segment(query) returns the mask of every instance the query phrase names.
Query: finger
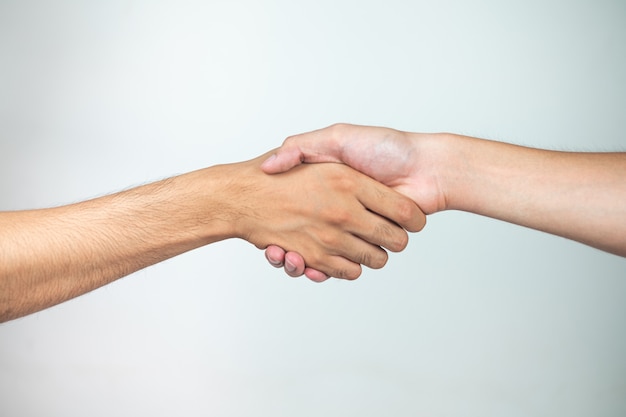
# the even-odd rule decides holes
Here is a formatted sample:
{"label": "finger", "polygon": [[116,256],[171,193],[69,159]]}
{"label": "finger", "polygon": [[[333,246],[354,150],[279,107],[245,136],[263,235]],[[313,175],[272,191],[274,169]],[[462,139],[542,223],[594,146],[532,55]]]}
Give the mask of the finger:
{"label": "finger", "polygon": [[[380,269],[385,265],[388,259],[387,252],[380,247],[365,240],[351,233],[346,233],[337,237],[331,237],[323,236],[323,246],[334,252],[334,256],[327,256],[321,261],[325,262],[326,268],[319,266],[317,262],[307,262],[307,266],[317,269],[331,276],[340,277],[334,270],[340,269],[353,268],[344,263],[343,266],[339,266],[338,260],[344,260],[352,264],[363,265],[375,269]],[[400,231],[402,229],[396,226]]]}
{"label": "finger", "polygon": [[290,137],[286,139],[281,147],[272,155],[261,164],[261,169],[268,174],[274,174],[284,172],[304,162],[308,163],[321,162],[341,162],[341,148],[340,143],[335,140],[332,133],[333,127],[326,128]]}
{"label": "finger", "polygon": [[377,182],[371,178],[367,178],[368,185],[359,188],[358,197],[360,202],[371,211],[391,220],[409,231],[414,232],[420,231],[424,226],[426,222],[425,214],[421,210],[414,201],[386,186]]}
{"label": "finger", "polygon": [[[355,279],[360,275],[361,271],[357,263],[362,263],[367,266],[373,268],[379,268],[383,266],[386,261],[386,253],[382,256],[377,252],[382,249],[366,243],[357,238],[348,235],[347,242],[342,244],[343,248],[340,252],[340,255],[329,255],[324,262],[319,262],[319,268],[324,268],[327,273],[310,267],[306,267],[303,257],[297,252],[286,252],[278,246],[274,245],[269,245],[265,252],[266,257],[272,266],[279,267],[284,266],[285,273],[292,277],[298,277],[306,273],[310,280],[317,282],[321,282],[327,280],[331,275],[338,278]],[[355,262],[348,260],[353,258]]]}
{"label": "finger", "polygon": [[280,247],[273,245],[271,245],[266,248],[265,252],[265,256],[269,263],[274,267],[279,268],[284,265],[285,251]]}
{"label": "finger", "polygon": [[328,276],[338,278],[340,279],[353,280],[357,279],[362,273],[362,269],[360,264],[352,262],[342,257],[337,256],[333,261],[333,266],[326,272]]}
{"label": "finger", "polygon": [[355,215],[353,219],[355,224],[353,225],[351,230],[353,234],[368,243],[376,247],[380,247],[385,248],[393,252],[399,252],[405,249],[408,243],[408,234],[403,228],[383,217],[375,213],[368,211]]}
{"label": "finger", "polygon": [[305,264],[304,260],[301,255],[296,252],[286,252],[284,259],[284,268],[286,273],[290,276],[294,277],[298,277],[304,274],[305,268]]}
{"label": "finger", "polygon": [[329,276],[322,272],[312,268],[305,268],[304,275],[310,280],[314,282],[320,283],[325,281],[330,278]]}
{"label": "finger", "polygon": [[273,154],[266,159],[261,165],[261,169],[268,174],[275,174],[287,171],[296,166],[302,163],[302,152],[296,147],[292,147],[290,148],[280,148]]}
{"label": "finger", "polygon": [[[305,268],[305,272],[315,270],[324,274],[329,277],[351,280],[357,279],[361,275],[362,269],[360,264],[348,258],[338,254],[336,255],[326,253],[321,256],[322,257],[313,255],[307,258],[307,267]],[[314,274],[314,278],[322,277],[315,273]],[[351,237],[356,240],[361,240],[355,237]]]}

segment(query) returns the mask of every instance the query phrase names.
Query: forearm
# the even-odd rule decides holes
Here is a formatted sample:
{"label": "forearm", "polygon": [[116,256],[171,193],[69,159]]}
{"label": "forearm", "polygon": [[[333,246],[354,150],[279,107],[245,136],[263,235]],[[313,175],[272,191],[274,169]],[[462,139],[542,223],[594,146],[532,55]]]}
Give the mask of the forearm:
{"label": "forearm", "polygon": [[228,238],[243,238],[259,248],[274,244],[301,253],[309,264],[330,276],[354,279],[361,273],[361,264],[374,268],[381,268],[388,259],[383,247],[397,252],[406,246],[408,236],[404,230],[420,230],[424,223],[424,216],[414,202],[374,180],[343,165],[331,164],[301,167],[280,175],[268,176],[259,169],[265,155],[249,161],[212,167],[120,193],[73,205],[51,209],[5,213],[0,213],[0,321],[5,321],[45,308],[94,289],[135,271],[197,247]]}
{"label": "forearm", "polygon": [[454,135],[441,135],[441,146],[445,147],[447,156],[439,166],[448,208],[471,212],[540,230],[582,242],[606,251],[626,256],[626,153],[578,153],[549,151]]}
{"label": "forearm", "polygon": [[112,195],[68,206],[40,210],[0,213],[0,321],[5,321],[45,308],[95,289],[140,269],[197,247],[232,236],[228,214],[234,211],[224,209],[226,198],[215,184],[218,167],[187,174]]}

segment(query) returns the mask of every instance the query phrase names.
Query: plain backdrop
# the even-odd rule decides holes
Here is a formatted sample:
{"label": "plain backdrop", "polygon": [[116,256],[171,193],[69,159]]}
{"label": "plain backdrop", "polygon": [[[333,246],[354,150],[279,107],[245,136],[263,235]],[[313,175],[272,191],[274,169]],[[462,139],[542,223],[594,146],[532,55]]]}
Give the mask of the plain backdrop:
{"label": "plain backdrop", "polygon": [[[626,148],[626,4],[622,0],[552,1],[279,1],[1,1],[0,6],[0,210],[36,208],[75,202],[210,165],[249,159],[278,146],[286,136],[341,122],[386,126],[413,131],[447,131],[551,149],[612,151]],[[5,416],[482,416],[626,416],[626,260],[564,239],[465,213],[447,212],[430,216],[426,230],[413,236],[406,251],[392,255],[385,270],[368,270],[355,282],[331,281],[321,284],[290,278],[267,264],[261,251],[244,241],[225,241],[181,255],[61,305],[0,326],[0,415]]]}

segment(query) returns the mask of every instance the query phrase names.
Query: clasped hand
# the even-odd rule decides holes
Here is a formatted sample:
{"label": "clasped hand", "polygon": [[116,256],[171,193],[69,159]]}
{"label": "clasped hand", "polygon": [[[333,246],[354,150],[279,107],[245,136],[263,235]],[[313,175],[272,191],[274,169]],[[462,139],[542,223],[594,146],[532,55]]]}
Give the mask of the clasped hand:
{"label": "clasped hand", "polygon": [[384,248],[394,252],[404,250],[409,240],[405,230],[418,232],[424,225],[424,215],[412,200],[367,176],[345,165],[333,163],[298,166],[286,172],[270,176],[261,173],[260,164],[270,155],[265,155],[247,163],[235,165],[244,186],[239,190],[238,203],[242,214],[237,221],[237,236],[250,242],[259,248],[277,247],[301,255],[309,268],[315,272],[310,278],[319,281],[329,276],[347,279],[356,279],[361,273],[361,265],[376,269],[384,267],[388,257]]}

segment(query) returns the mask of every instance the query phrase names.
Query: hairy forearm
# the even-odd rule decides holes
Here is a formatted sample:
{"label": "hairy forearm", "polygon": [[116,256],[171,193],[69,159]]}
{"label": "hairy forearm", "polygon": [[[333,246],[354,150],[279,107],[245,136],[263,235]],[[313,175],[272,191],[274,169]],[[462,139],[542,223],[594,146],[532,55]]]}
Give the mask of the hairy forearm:
{"label": "hairy forearm", "polygon": [[283,174],[268,176],[259,168],[267,154],[249,161],[215,166],[116,194],[73,205],[41,210],[0,213],[0,321],[6,321],[53,305],[92,290],[135,271],[197,247],[228,238],[243,238],[259,248],[276,245],[301,253],[311,265],[329,276],[354,279],[361,273],[361,264],[374,268],[381,268],[388,259],[383,247],[396,252],[405,248],[408,237],[404,230],[420,230],[424,223],[424,216],[413,201],[351,168],[337,164],[303,166]]}
{"label": "hairy forearm", "polygon": [[454,135],[440,135],[441,145],[446,147],[446,157],[439,166],[448,208],[471,212],[544,231],[578,241],[626,257],[626,153],[577,153],[540,150],[485,140]]}
{"label": "hairy forearm", "polygon": [[119,193],[72,205],[40,210],[0,213],[0,321],[6,321],[45,308],[95,289],[140,269],[197,247],[232,236],[232,219],[226,218],[235,212],[224,207],[228,199],[216,185],[218,166],[158,182]]}

